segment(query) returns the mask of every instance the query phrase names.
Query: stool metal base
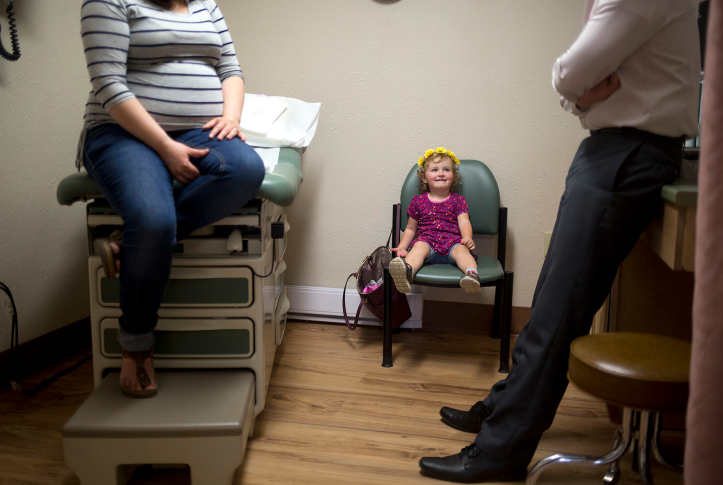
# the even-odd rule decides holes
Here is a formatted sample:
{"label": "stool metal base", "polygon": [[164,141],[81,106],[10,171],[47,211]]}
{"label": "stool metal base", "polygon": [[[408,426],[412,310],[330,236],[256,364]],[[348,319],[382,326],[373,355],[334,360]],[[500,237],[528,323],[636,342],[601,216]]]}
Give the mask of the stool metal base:
{"label": "stool metal base", "polygon": [[615,431],[612,442],[612,452],[599,457],[571,454],[558,454],[547,457],[537,462],[528,474],[526,485],[535,485],[542,471],[550,465],[558,463],[572,463],[586,465],[600,465],[611,464],[602,482],[606,485],[616,485],[620,479],[620,473],[619,460],[628,450],[634,438],[635,454],[633,468],[640,473],[642,485],[654,485],[650,469],[649,459],[651,448],[653,455],[659,463],[681,471],[683,466],[670,463],[662,454],[659,446],[661,426],[661,413],[652,413],[648,411],[641,411],[625,408],[623,418],[623,428]]}

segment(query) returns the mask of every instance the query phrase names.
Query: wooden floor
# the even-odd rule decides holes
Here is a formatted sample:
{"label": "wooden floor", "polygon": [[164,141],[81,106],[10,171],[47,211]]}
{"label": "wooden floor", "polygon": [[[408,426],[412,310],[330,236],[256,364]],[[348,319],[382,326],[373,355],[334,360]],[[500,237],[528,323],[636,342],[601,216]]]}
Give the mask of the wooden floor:
{"label": "wooden floor", "polygon": [[[234,484],[427,484],[441,483],[420,474],[418,462],[421,457],[451,455],[472,442],[474,435],[452,429],[441,422],[437,413],[443,404],[466,409],[487,394],[492,384],[505,375],[497,374],[499,341],[479,335],[406,331],[394,337],[394,368],[381,368],[381,331],[377,328],[360,328],[352,333],[345,326],[293,323],[288,324],[283,344],[279,347],[264,412],[257,419],[255,436],[249,440],[246,458],[236,473]],[[78,479],[63,463],[61,428],[94,388],[90,361],[30,399],[9,390],[0,395],[0,484],[45,484],[78,485]],[[603,404],[571,387],[565,395],[552,428],[543,437],[533,462],[556,452],[573,452],[600,455],[607,452],[615,425],[609,422]],[[557,466],[543,472],[539,484],[600,484],[605,470],[599,467]],[[136,472],[131,484],[190,484],[188,469],[155,469],[143,467]],[[654,464],[653,473],[657,485],[683,484],[682,475]],[[640,478],[631,469],[631,453],[623,460],[621,484],[640,484]],[[58,371],[57,367],[25,384],[27,388]]]}

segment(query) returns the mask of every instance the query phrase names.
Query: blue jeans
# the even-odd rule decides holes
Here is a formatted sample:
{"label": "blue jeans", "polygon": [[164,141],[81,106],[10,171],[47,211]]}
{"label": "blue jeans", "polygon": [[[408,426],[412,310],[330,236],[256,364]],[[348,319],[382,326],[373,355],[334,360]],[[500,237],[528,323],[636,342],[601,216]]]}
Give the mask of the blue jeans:
{"label": "blue jeans", "polygon": [[170,275],[173,246],[196,230],[228,216],[254,198],[263,180],[265,172],[263,162],[253,149],[239,139],[225,140],[209,139],[209,131],[203,131],[199,128],[168,133],[175,140],[192,147],[211,150],[201,159],[191,159],[202,175],[174,195],[172,178],[164,163],[155,151],[118,125],[108,124],[93,129],[87,135],[84,148],[84,167],[99,186],[110,205],[123,220],[124,233],[120,258],[120,305],[121,311],[119,339],[123,349],[130,351],[148,350],[154,343],[153,330],[157,324],[159,307]]}
{"label": "blue jeans", "polygon": [[430,251],[430,255],[426,260],[425,258],[424,264],[456,264],[452,257],[452,251],[461,244],[459,243],[452,245],[447,255],[441,255],[436,252],[430,245],[429,247]]}

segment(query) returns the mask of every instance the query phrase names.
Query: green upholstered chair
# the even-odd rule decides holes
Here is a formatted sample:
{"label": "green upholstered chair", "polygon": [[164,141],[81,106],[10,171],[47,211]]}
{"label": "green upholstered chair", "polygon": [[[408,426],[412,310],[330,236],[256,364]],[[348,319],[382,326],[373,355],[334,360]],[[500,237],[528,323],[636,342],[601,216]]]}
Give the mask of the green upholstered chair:
{"label": "green upholstered chair", "polygon": [[[513,272],[505,271],[505,259],[507,216],[507,208],[500,206],[500,197],[498,185],[490,169],[482,162],[475,160],[461,160],[459,167],[461,183],[456,191],[467,199],[470,219],[474,234],[497,235],[497,257],[477,254],[478,271],[482,287],[495,287],[492,338],[501,338],[500,365],[499,372],[509,372],[510,323],[511,313]],[[458,288],[463,274],[456,266],[444,264],[424,265],[414,276],[413,284],[428,286]],[[408,219],[406,211],[413,197],[419,195],[418,188],[417,168],[416,164],[409,172],[402,187],[399,204],[395,204],[393,212],[393,248],[397,246]],[[384,367],[391,367],[391,323],[385,319]]]}

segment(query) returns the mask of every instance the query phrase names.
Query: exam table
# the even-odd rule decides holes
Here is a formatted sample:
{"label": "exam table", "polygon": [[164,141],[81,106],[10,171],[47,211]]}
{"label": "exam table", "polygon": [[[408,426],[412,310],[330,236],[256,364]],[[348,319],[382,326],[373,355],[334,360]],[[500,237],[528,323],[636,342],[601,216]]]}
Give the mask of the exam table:
{"label": "exam table", "polygon": [[[170,279],[162,301],[155,333],[154,361],[159,383],[158,395],[151,399],[129,399],[120,393],[118,372],[121,364],[121,349],[117,340],[119,309],[119,279],[104,277],[98,247],[122,222],[103,198],[96,184],[85,171],[63,178],[56,191],[59,204],[68,206],[78,201],[90,201],[86,208],[93,365],[95,390],[62,429],[65,463],[77,474],[82,485],[124,485],[139,465],[190,466],[192,485],[229,485],[242,461],[247,438],[252,436],[256,416],[263,410],[276,349],[283,337],[289,305],[283,280],[286,233],[290,227],[282,208],[292,204],[302,182],[301,149],[281,148],[278,164],[265,177],[256,198],[227,218],[198,231],[175,246]],[[183,186],[174,181],[174,190]]]}

